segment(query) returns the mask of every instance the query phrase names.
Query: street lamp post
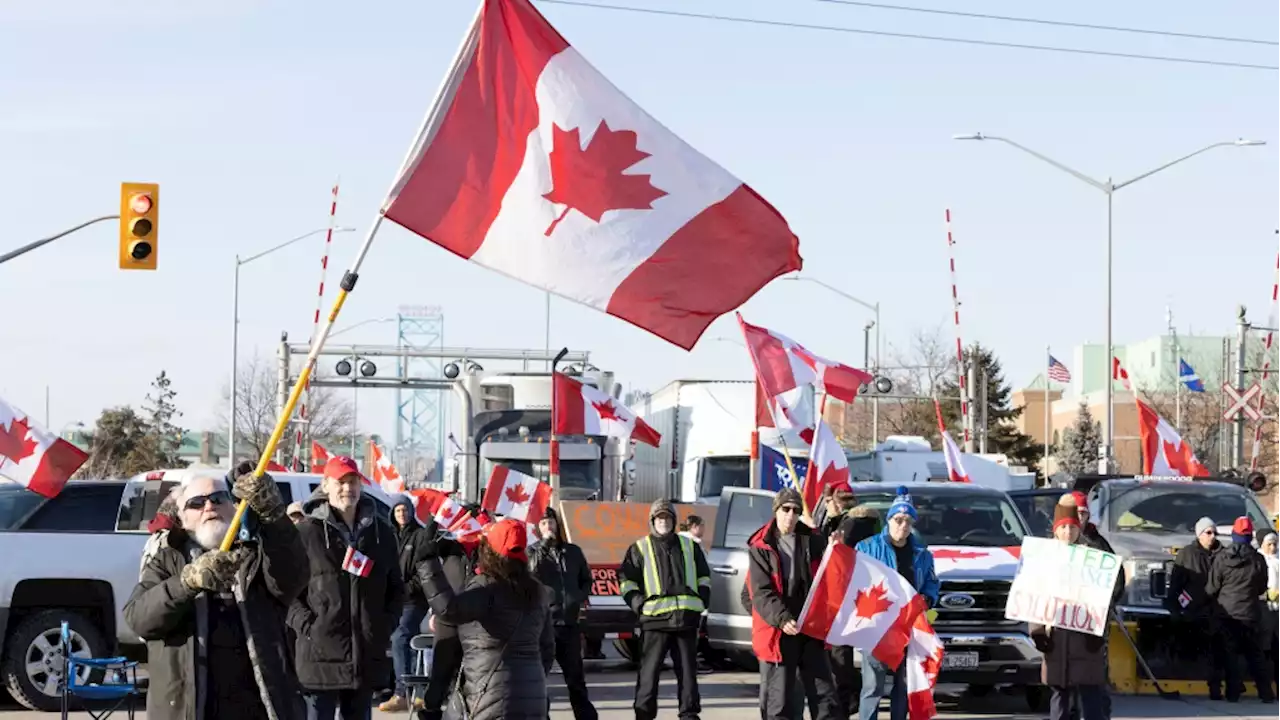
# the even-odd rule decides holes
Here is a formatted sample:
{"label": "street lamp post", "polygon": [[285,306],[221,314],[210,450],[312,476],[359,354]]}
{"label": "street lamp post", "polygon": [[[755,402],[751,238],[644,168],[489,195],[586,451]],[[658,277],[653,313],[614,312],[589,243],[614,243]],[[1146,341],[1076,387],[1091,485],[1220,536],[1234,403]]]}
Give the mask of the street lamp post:
{"label": "street lamp post", "polygon": [[[1097,180],[1051,158],[1006,138],[986,135],[979,133],[953,135],[954,140],[988,140],[1004,143],[1036,158],[1072,176],[1105,194],[1107,207],[1106,278],[1106,351],[1107,375],[1111,374],[1114,354],[1112,330],[1112,298],[1113,286],[1112,277],[1113,243],[1112,220],[1112,199],[1114,192],[1191,158],[1220,147],[1248,147],[1265,145],[1264,141],[1239,139],[1231,141],[1213,143],[1120,183],[1114,183],[1110,177],[1105,180]],[[1106,385],[1106,427],[1105,444],[1100,453],[1100,464],[1106,463],[1100,470],[1107,473],[1113,467],[1114,441],[1114,378],[1108,378]]]}
{"label": "street lamp post", "polygon": [[[239,255],[235,255],[235,262],[233,278],[233,311],[232,358],[230,374],[230,412],[228,420],[228,455],[233,467],[235,462],[237,396],[238,332],[239,284],[240,268],[245,265],[303,240],[321,233],[329,232],[331,228],[320,228],[299,236],[242,260]],[[355,228],[345,227],[332,228],[333,233],[353,232]]]}
{"label": "street lamp post", "polygon": [[[812,282],[852,302],[872,311],[875,319],[864,330],[864,345],[865,345],[866,330],[875,327],[875,367],[877,371],[880,365],[881,335],[880,305],[878,301],[873,304],[855,297],[827,283],[815,278],[797,275],[783,278],[787,280]],[[878,397],[873,396],[872,401],[873,408],[872,429],[872,450],[878,442]],[[868,355],[867,348],[864,346],[864,365]]]}

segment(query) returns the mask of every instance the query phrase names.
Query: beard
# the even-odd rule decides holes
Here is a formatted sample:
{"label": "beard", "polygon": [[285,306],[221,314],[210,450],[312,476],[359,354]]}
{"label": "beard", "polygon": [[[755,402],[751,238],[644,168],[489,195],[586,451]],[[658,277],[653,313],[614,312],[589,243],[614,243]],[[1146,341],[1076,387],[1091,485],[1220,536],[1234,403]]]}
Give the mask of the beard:
{"label": "beard", "polygon": [[206,550],[211,550],[219,547],[229,527],[229,522],[220,518],[201,521],[194,530],[189,532],[198,544]]}

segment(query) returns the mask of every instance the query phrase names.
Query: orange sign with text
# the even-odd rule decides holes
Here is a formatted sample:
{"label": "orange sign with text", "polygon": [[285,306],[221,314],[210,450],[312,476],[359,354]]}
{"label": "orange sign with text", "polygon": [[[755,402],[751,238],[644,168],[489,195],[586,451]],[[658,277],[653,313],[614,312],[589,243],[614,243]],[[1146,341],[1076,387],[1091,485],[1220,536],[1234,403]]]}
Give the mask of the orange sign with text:
{"label": "orange sign with text", "polygon": [[[593,581],[607,580],[597,575],[594,568],[600,567],[602,571],[609,566],[617,566],[626,554],[628,547],[649,532],[648,517],[650,503],[630,502],[565,501],[560,503],[560,514],[569,541],[580,546],[593,570]],[[703,540],[703,551],[709,550],[717,508],[713,505],[695,505],[679,504],[675,506],[678,523],[692,513],[703,518],[706,529]],[[615,571],[612,582],[617,583]]]}

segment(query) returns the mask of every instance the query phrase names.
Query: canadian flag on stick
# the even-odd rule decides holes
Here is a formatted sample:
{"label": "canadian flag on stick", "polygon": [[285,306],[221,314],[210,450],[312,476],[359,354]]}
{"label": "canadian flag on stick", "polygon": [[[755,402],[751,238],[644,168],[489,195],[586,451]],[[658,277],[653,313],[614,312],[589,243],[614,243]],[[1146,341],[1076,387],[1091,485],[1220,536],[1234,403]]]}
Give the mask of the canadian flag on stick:
{"label": "canadian flag on stick", "polygon": [[963,466],[960,449],[947,431],[938,398],[934,398],[935,409],[939,430],[942,440],[944,456],[948,472],[949,480],[953,482],[971,482],[971,478],[967,474]]}
{"label": "canadian flag on stick", "polygon": [[551,499],[552,489],[550,485],[502,465],[495,465],[483,498],[482,507],[496,514],[517,519],[529,523],[535,523],[542,519]]}
{"label": "canadian flag on stick", "polygon": [[819,419],[817,430],[810,454],[809,467],[803,486],[803,494],[806,507],[812,509],[819,507],[823,492],[827,487],[838,488],[842,486],[849,487],[850,474],[847,457],[842,447],[827,424]]}
{"label": "canadian flag on stick", "polygon": [[74,445],[58,437],[32,420],[26,413],[0,399],[0,476],[16,482],[45,497],[54,497],[59,493],[67,481],[88,459],[88,455]]}
{"label": "canadian flag on stick", "polygon": [[567,435],[601,435],[620,438],[624,441],[631,439],[656,447],[660,444],[660,434],[627,408],[605,392],[560,373],[555,373],[553,381],[556,415],[553,433]]}
{"label": "canadian flag on stick", "polygon": [[[1151,407],[1135,398],[1139,414],[1140,435],[1142,446],[1143,474],[1201,477],[1210,476],[1209,472],[1198,460],[1191,446],[1183,440],[1177,430],[1165,420]],[[1113,357],[1113,380],[1122,381],[1126,390],[1133,390],[1127,371],[1122,367],[1119,359]]]}
{"label": "canadian flag on stick", "polygon": [[328,462],[330,455],[326,448],[317,442],[311,441],[311,451],[312,473],[323,473],[324,465]]}
{"label": "canadian flag on stick", "polygon": [[377,444],[370,440],[370,452],[374,463],[373,468],[374,481],[386,492],[390,494],[397,494],[404,491],[405,485],[398,470],[384,454]]}
{"label": "canadian flag on stick", "polygon": [[689,350],[713,320],[745,302],[774,277],[800,269],[799,242],[781,215],[746,184],[681,140],[608,81],[546,21],[528,0],[484,0],[445,85],[384,208],[385,217],[457,255],[505,275],[621,318]]}

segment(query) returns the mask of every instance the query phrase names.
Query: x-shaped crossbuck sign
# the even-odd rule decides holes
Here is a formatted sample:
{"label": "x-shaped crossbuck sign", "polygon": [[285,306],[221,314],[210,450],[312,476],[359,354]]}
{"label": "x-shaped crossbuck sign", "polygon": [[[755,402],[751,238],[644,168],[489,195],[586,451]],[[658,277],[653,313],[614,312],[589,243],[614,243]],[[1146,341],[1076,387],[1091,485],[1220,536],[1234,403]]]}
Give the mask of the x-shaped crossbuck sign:
{"label": "x-shaped crossbuck sign", "polygon": [[1261,386],[1255,383],[1242,392],[1239,391],[1228,383],[1223,383],[1223,390],[1233,402],[1222,416],[1227,421],[1236,420],[1241,412],[1250,420],[1257,421],[1261,418],[1260,412],[1249,404],[1262,390]]}

